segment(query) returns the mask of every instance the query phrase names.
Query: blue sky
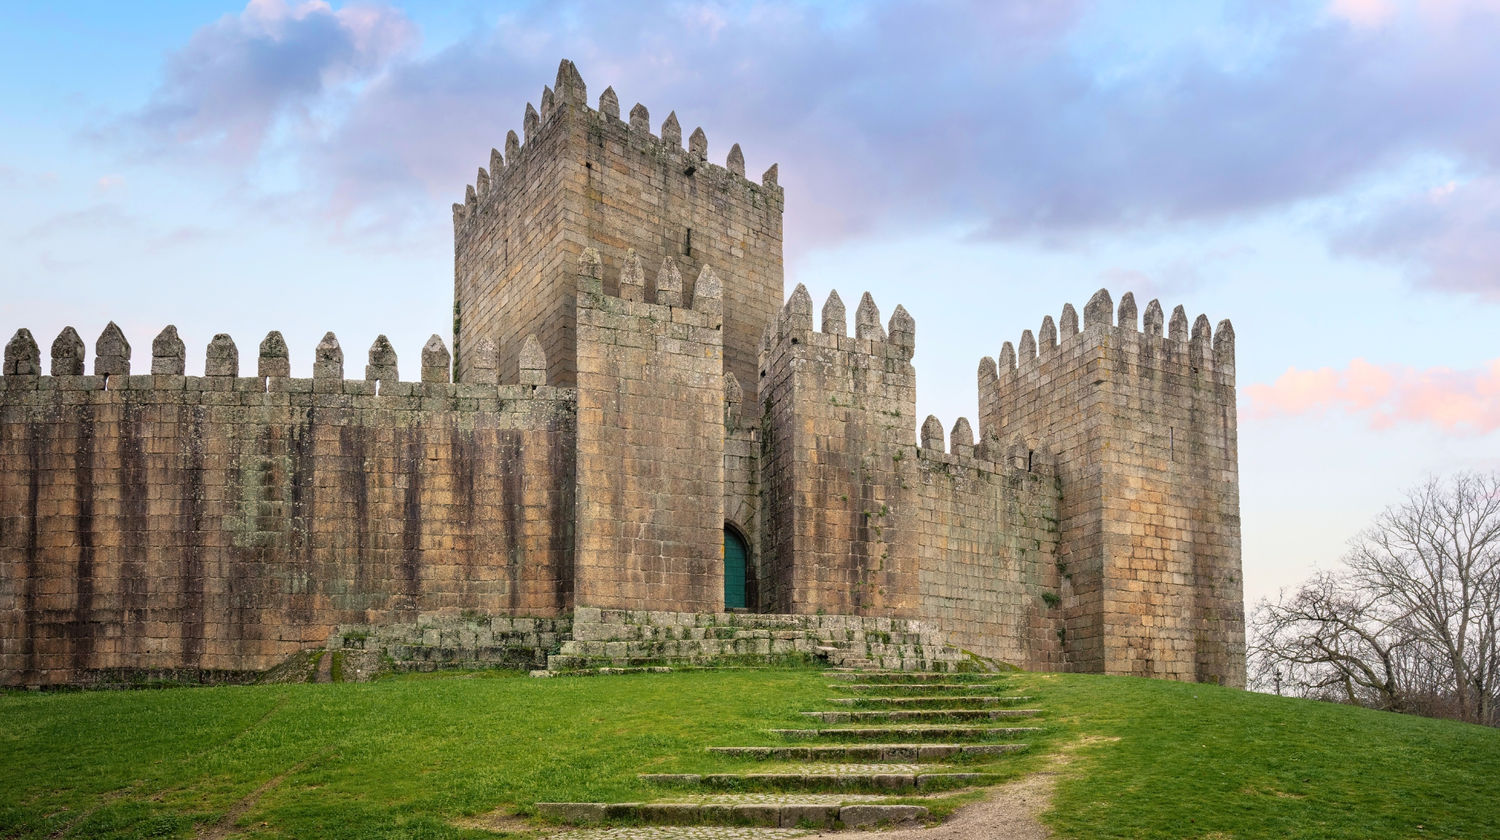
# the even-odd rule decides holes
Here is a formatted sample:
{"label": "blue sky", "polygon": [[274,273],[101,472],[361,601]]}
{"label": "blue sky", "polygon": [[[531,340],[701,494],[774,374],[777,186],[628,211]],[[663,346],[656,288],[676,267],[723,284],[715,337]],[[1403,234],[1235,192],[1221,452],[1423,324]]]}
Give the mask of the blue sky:
{"label": "blue sky", "polygon": [[141,349],[163,325],[175,322],[189,346],[191,373],[213,333],[228,332],[246,349],[272,328],[286,333],[296,370],[309,371],[312,347],[331,328],[356,359],[379,332],[389,335],[410,372],[428,335],[446,332],[452,289],[450,206],[566,56],[578,63],[593,96],[612,84],[625,108],[640,100],[658,122],[675,109],[686,130],[703,125],[717,160],[739,141],[753,175],[778,162],[786,195],[787,290],[803,281],[819,302],[834,287],[850,302],[869,289],[886,314],[901,302],[918,320],[919,414],[974,418],[976,361],[1102,286],[1234,321],[1237,338],[1245,579],[1251,602],[1338,558],[1347,539],[1404,490],[1432,473],[1500,465],[1500,84],[1500,3],[1495,0],[1343,0],[1173,3],[1016,0],[915,3],[334,3],[258,0],[251,3],[10,3],[0,9],[0,288],[0,332],[27,325],[44,344],[70,323],[90,342],[112,318]]}

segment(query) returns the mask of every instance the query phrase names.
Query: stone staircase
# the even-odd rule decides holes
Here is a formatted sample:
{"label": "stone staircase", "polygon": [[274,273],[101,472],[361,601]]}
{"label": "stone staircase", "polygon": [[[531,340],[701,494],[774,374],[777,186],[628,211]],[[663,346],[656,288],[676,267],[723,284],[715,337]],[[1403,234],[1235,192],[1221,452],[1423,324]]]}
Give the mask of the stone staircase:
{"label": "stone staircase", "polygon": [[767,730],[769,744],[709,747],[712,756],[755,763],[741,771],[640,775],[661,795],[648,801],[612,803],[536,803],[539,817],[573,827],[553,840],[746,840],[797,836],[818,831],[923,823],[931,814],[921,800],[999,781],[992,765],[1006,754],[1027,750],[1026,737],[1040,731],[1037,726],[985,724],[989,721],[1037,718],[1042,711],[1021,706],[1033,698],[1005,693],[1006,677],[992,674],[946,674],[846,668],[829,672],[839,681],[829,686],[840,695],[827,700],[834,710],[814,709],[802,713],[821,722],[869,724],[856,726]]}
{"label": "stone staircase", "polygon": [[836,667],[883,669],[897,671],[953,672],[973,666],[969,658],[948,644],[943,633],[916,620],[843,616],[732,613],[687,613],[577,608],[573,617],[571,634],[547,660],[546,672],[533,672],[533,676],[592,673],[609,673],[689,667],[761,666],[793,662],[820,661]]}

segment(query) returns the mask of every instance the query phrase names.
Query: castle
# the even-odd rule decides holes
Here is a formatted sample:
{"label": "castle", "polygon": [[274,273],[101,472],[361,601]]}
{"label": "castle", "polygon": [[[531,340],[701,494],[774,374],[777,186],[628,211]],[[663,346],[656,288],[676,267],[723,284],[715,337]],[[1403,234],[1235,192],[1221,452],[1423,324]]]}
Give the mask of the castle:
{"label": "castle", "polygon": [[1099,292],[1078,313],[1069,305],[978,364],[978,425],[915,418],[915,320],[899,305],[886,321],[867,294],[852,317],[836,293],[820,309],[800,285],[783,302],[782,193],[774,165],[758,183],[747,179],[738,145],[715,166],[700,128],[684,144],[675,113],[653,135],[644,106],[623,117],[613,89],[589,106],[580,74],[565,60],[551,86],[454,208],[455,288],[451,344],[435,336],[422,351],[418,381],[400,379],[396,354],[382,335],[369,350],[363,378],[347,378],[343,348],[331,332],[316,347],[312,379],[290,378],[287,344],[273,331],[245,364],[229,335],[213,338],[202,376],[184,376],[186,349],[171,326],[152,341],[149,368],[113,323],[97,340],[90,374],[83,340],[69,327],[52,343],[46,372],[36,340],[24,328],[6,345],[0,388],[0,684],[113,684],[139,676],[245,679],[310,648],[380,644],[386,660],[508,663],[534,667],[700,660],[720,656],[829,651],[895,667],[950,667],[960,651],[1034,668],[1244,684],[1233,327],[1217,324]]}

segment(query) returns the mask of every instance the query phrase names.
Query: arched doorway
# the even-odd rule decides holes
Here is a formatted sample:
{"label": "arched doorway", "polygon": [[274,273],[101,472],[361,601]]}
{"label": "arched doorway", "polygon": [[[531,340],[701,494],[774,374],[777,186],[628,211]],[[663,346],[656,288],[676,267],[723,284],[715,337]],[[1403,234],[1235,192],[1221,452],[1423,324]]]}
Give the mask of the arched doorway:
{"label": "arched doorway", "polygon": [[747,576],[748,547],[745,541],[733,527],[726,524],[724,531],[724,604],[726,609],[743,609],[748,607],[746,580]]}

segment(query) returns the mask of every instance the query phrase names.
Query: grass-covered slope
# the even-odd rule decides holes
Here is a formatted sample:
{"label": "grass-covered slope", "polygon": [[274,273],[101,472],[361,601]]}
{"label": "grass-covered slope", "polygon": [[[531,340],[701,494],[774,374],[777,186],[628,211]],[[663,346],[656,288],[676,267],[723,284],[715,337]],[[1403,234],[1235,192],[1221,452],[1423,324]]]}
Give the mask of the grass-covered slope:
{"label": "grass-covered slope", "polygon": [[[704,756],[704,746],[769,743],[763,728],[806,723],[797,713],[829,696],[827,675],[814,670],[704,672],[551,680],[506,676],[406,678],[361,685],[299,685],[104,693],[0,695],[0,837],[189,837],[208,828],[248,837],[486,837],[452,824],[465,815],[528,810],[536,800],[627,800],[653,795],[634,778],[637,772],[695,772],[733,762]],[[1249,694],[1228,689],[1116,678],[1021,674],[1007,677],[1013,692],[1036,694],[1048,728],[1033,754],[1008,761],[1018,771],[1041,765],[1051,753],[1065,756],[1051,823],[1068,837],[1500,837],[1500,731]]]}

